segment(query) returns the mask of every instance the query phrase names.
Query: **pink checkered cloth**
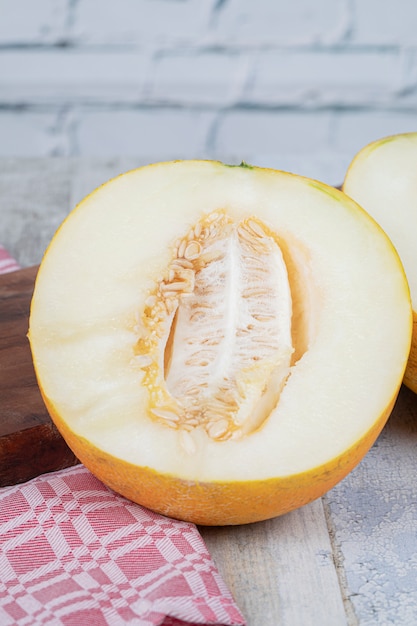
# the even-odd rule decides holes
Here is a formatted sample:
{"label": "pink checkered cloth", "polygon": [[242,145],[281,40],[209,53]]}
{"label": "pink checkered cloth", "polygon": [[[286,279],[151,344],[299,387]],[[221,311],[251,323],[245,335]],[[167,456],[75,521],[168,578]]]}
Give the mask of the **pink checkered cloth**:
{"label": "pink checkered cloth", "polygon": [[0,245],[0,273],[6,273],[14,271],[20,268],[17,263],[8,253],[2,245]]}
{"label": "pink checkered cloth", "polygon": [[[199,624],[233,626],[244,625],[245,621],[217,570],[195,525],[161,516],[129,501],[108,489],[83,466],[78,466],[43,475],[23,484],[0,489],[0,626],[189,626]],[[0,248],[1,269],[13,267],[12,260],[7,265],[4,248]]]}

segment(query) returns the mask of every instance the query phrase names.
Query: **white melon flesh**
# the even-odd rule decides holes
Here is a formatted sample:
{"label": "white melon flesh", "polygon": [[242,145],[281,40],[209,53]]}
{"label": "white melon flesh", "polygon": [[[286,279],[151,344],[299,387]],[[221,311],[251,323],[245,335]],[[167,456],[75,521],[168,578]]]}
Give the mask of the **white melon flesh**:
{"label": "white melon flesh", "polygon": [[404,267],[410,287],[414,316],[414,326],[413,347],[404,381],[417,393],[417,249],[416,245],[417,235],[417,132],[383,138],[374,142],[361,150],[353,160],[347,172],[343,187],[344,191],[356,201],[380,224],[392,241],[398,252]]}
{"label": "white melon flesh", "polygon": [[390,137],[370,145],[357,156],[347,174],[343,189],[375,218],[389,236],[399,253],[405,268],[411,291],[414,308],[417,309],[417,262],[416,245],[417,223],[417,133]]}
{"label": "white melon flesh", "polygon": [[[341,192],[311,180],[280,172],[200,161],[168,163],[145,167],[118,177],[88,196],[63,224],[50,245],[39,272],[32,307],[29,333],[36,371],[44,397],[73,432],[117,459],[189,481],[255,481],[307,472],[329,462],[359,441],[393,402],[402,378],[410,345],[411,312],[407,284],[399,259],[388,238],[367,214]],[[219,228],[212,238],[201,234],[212,222]]]}

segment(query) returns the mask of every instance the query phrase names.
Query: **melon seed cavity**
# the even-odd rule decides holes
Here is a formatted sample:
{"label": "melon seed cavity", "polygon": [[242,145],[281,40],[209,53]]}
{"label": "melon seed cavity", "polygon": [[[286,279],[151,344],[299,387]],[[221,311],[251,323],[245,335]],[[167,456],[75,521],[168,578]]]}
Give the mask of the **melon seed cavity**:
{"label": "melon seed cavity", "polygon": [[155,289],[148,295],[141,318],[141,331],[135,351],[144,374],[142,381],[149,393],[148,410],[149,417],[171,428],[180,429],[183,448],[193,453],[192,431],[197,428],[203,429],[212,440],[221,441],[240,438],[260,428],[277,404],[290,371],[293,347],[291,290],[287,268],[277,237],[259,219],[252,217],[235,223],[224,211],[217,211],[203,218],[175,243],[172,258],[164,277],[157,281]]}

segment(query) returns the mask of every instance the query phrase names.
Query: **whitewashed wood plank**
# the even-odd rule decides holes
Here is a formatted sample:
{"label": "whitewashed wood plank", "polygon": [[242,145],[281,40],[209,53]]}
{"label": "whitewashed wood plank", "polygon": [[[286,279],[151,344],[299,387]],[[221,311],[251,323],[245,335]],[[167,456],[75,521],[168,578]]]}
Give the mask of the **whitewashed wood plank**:
{"label": "whitewashed wood plank", "polygon": [[242,526],[218,528],[202,527],[200,531],[219,569],[247,620],[249,626],[345,626],[347,621],[338,580],[333,559],[331,546],[321,500],[318,500],[298,510],[273,520]]}
{"label": "whitewashed wood plank", "polygon": [[386,626],[390,625],[413,626],[417,625],[417,395],[403,387],[392,416],[375,445],[357,468],[325,497],[326,507],[329,513],[338,558],[343,565],[347,599],[353,608],[361,626]]}
{"label": "whitewashed wood plank", "polygon": [[55,231],[68,212],[70,193],[70,182],[73,164],[70,160],[56,159],[5,159],[0,159],[0,242],[16,259],[22,267],[38,264]]}

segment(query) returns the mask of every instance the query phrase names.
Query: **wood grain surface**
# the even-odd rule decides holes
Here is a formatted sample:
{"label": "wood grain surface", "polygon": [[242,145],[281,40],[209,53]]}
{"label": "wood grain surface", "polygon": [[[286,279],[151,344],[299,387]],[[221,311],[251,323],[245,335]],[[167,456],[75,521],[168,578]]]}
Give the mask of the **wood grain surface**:
{"label": "wood grain surface", "polygon": [[0,487],[25,481],[45,472],[63,468],[74,464],[78,461],[63,440],[48,415],[39,391],[33,368],[31,354],[27,337],[29,310],[37,270],[36,266],[0,275]]}
{"label": "wood grain surface", "polygon": [[[321,499],[280,518],[246,526],[199,528],[226,583],[232,591],[250,626],[417,626],[417,395],[403,387],[388,423],[372,449],[352,472]],[[134,159],[58,159],[0,159],[0,242],[11,251],[22,267],[38,264],[56,228],[72,207],[85,195],[112,176],[142,164]],[[49,422],[38,423],[47,417],[29,377],[31,391],[20,395],[23,407],[31,414],[27,430],[44,428]],[[24,321],[19,339],[27,349]],[[14,480],[20,476],[16,467],[9,470],[9,477]],[[49,449],[48,437],[40,434],[42,445]],[[2,419],[4,412],[2,384],[0,407]],[[8,331],[1,330],[2,343]],[[33,444],[24,444],[25,451]]]}

